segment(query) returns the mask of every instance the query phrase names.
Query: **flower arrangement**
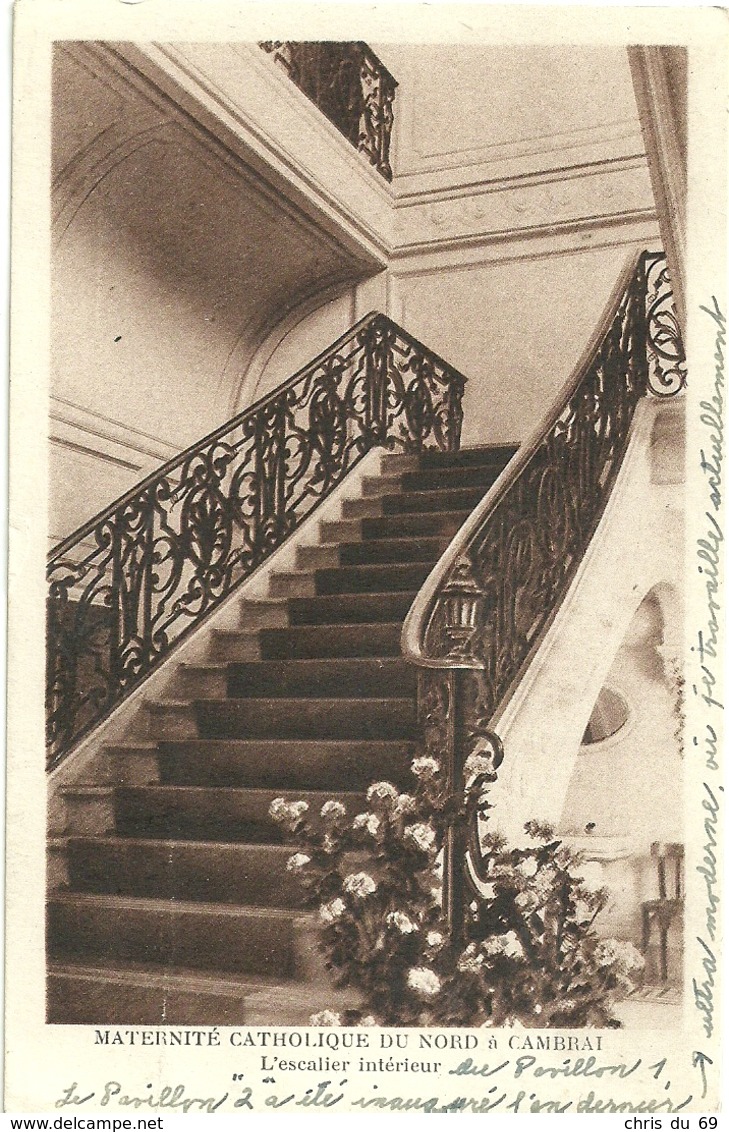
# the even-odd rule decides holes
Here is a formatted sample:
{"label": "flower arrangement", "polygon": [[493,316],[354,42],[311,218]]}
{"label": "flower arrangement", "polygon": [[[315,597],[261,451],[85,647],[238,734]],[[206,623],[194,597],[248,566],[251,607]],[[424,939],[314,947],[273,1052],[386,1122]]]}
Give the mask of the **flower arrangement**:
{"label": "flower arrangement", "polygon": [[607,898],[606,892],[589,890],[579,875],[580,857],[555,838],[551,828],[528,822],[525,846],[511,847],[481,824],[473,894],[468,913],[467,944],[460,949],[451,947],[442,908],[442,850],[447,823],[454,816],[473,823],[489,809],[483,786],[493,780],[488,759],[476,753],[466,762],[466,787],[462,799],[450,796],[438,760],[422,755],[411,763],[416,785],[412,793],[402,792],[391,782],[376,782],[367,790],[367,810],[350,816],[340,800],[328,800],[312,821],[306,802],[275,799],[269,812],[302,849],[291,856],[287,867],[301,878],[311,907],[318,908],[320,944],[335,985],[358,990],[362,1008],[338,1014],[328,1010],[311,1017],[312,1024],[500,1026],[516,1025],[545,1027],[618,1026],[611,1007],[616,997],[633,987],[633,978],[644,962],[632,944],[599,938],[593,925]]}

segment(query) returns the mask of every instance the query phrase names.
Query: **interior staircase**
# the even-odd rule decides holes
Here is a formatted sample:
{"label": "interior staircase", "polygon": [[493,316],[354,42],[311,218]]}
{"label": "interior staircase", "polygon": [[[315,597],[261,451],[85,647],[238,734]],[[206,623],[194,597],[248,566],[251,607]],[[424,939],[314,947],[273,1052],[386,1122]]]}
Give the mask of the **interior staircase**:
{"label": "interior staircase", "polygon": [[215,631],[208,664],[180,666],[175,699],[150,704],[150,742],[108,748],[109,783],[65,788],[69,825],[63,840],[69,882],[48,897],[48,1021],[58,1023],[115,1024],[303,1024],[317,1010],[339,1006],[347,996],[332,989],[316,948],[315,915],[303,909],[299,883],[285,868],[292,851],[267,813],[274,797],[305,798],[314,813],[333,795],[359,813],[369,783],[384,778],[407,787],[416,734],[415,670],[400,655],[401,625],[417,591],[450,540],[516,450],[514,445],[465,449],[454,455],[432,451],[419,457],[393,454],[383,457],[381,474],[364,480],[362,498],[344,502],[341,520],[320,522],[320,545],[297,548],[297,570],[273,575],[267,599],[240,601],[240,627]]}

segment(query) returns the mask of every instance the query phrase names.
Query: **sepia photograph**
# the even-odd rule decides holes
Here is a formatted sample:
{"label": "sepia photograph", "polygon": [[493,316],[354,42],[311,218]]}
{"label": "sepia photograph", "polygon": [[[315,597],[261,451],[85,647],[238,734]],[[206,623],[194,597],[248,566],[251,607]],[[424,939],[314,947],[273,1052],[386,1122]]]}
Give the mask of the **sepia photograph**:
{"label": "sepia photograph", "polygon": [[[34,1033],[54,1034],[78,1059],[34,1104],[138,1103],[101,1077],[84,1101],[75,1096],[86,1047],[99,1066],[126,1034],[151,1034],[156,1054],[212,1027],[233,1047],[267,1044],[250,1035],[286,1028],[280,1044],[323,1046],[363,1034],[359,1073],[375,1080],[388,1042],[406,1049],[394,1072],[406,1078],[416,1049],[455,1050],[453,1063],[422,1052],[418,1070],[445,1099],[444,1073],[477,1073],[457,1050],[497,1049],[598,1054],[645,1041],[645,1077],[668,1110],[703,1111],[714,1083],[719,790],[721,740],[724,278],[693,285],[700,205],[689,191],[690,170],[710,169],[707,217],[725,182],[726,136],[714,157],[691,122],[711,77],[726,54],[725,28],[713,51],[674,29],[589,35],[589,30],[502,35],[484,10],[477,35],[446,10],[389,28],[386,15],[318,21],[307,36],[302,12],[205,22],[187,3],[178,29],[126,4],[105,29],[82,3],[38,33],[45,0],[15,30],[34,68],[16,71],[16,105],[42,108],[43,142],[25,113],[18,180],[36,178],[34,206],[18,205],[24,240],[36,223],[37,309],[29,258],[15,295],[37,354],[16,353],[15,422],[34,388],[39,456],[34,477],[18,474],[38,511],[25,580],[36,651],[31,677],[11,599],[10,701],[30,705],[11,731],[9,823],[21,781],[33,785],[32,914]],[[661,1035],[687,1066],[655,1084]],[[18,908],[23,874],[19,863],[8,902]],[[45,800],[40,744],[45,707]]]}
{"label": "sepia photograph", "polygon": [[[683,854],[681,817],[683,414],[686,369],[679,316],[685,206],[686,49],[398,46],[352,42],[160,45],[63,42],[53,50],[53,258],[47,718],[51,788],[48,1021],[57,1022],[288,1024],[370,1017],[379,1024],[580,1026],[673,1023],[681,1005]],[[211,137],[208,89],[240,76],[269,112],[268,132],[300,126],[302,146],[318,146],[323,174],[308,196],[281,171],[252,164],[241,139]],[[321,216],[327,169],[347,166],[352,205],[337,218]],[[362,233],[360,197],[373,214],[388,209],[378,231]]]}

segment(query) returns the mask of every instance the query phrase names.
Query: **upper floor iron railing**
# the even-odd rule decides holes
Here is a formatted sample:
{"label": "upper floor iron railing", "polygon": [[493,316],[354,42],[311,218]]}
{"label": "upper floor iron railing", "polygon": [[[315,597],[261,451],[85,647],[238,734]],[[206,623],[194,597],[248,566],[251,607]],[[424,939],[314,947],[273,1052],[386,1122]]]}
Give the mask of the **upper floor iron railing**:
{"label": "upper floor iron railing", "polygon": [[[685,356],[664,255],[644,252],[633,261],[619,279],[606,313],[580,366],[530,441],[524,444],[455,537],[416,598],[403,629],[403,653],[419,667],[419,716],[426,748],[447,765],[452,793],[461,797],[464,787],[464,766],[468,755],[480,750],[481,759],[475,763],[486,787],[494,779],[504,751],[492,728],[494,715],[515,687],[560,604],[600,520],[626,450],[635,407],[642,396],[672,397],[686,384]],[[473,824],[454,820],[447,836],[445,904],[456,944],[467,930],[468,885],[478,876],[478,836]]]}
{"label": "upper floor iron railing", "polygon": [[389,157],[393,117],[393,104],[397,82],[368,45],[363,42],[301,42],[267,41],[260,44],[286,72],[291,79],[387,181],[393,180]]}
{"label": "upper floor iron railing", "polygon": [[49,765],[54,766],[77,740],[107,715],[186,635],[287,538],[372,447],[382,446],[418,452],[429,446],[453,452],[459,447],[465,377],[382,314],[370,314],[280,387],[160,468],[65,540],[53,553],[47,567],[47,737]]}

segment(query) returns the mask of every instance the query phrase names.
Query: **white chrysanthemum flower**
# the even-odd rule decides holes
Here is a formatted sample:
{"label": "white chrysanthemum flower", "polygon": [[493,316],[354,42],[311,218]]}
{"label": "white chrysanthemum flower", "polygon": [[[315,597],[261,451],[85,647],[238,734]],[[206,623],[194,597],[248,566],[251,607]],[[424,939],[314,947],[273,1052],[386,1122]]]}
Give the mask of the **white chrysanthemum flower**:
{"label": "white chrysanthemum flower", "polygon": [[338,897],[320,906],[319,913],[320,919],[326,924],[330,924],[341,918],[346,909],[346,903]]}
{"label": "white chrysanthemum flower", "polygon": [[537,861],[532,857],[528,857],[519,862],[516,867],[519,873],[523,876],[529,878],[533,877],[536,875],[538,868]]}
{"label": "white chrysanthemum flower", "polygon": [[598,943],[595,952],[595,959],[599,967],[606,967],[611,965],[617,960],[617,941],[613,939],[608,939]]}
{"label": "white chrysanthemum flower", "polygon": [[329,800],[323,805],[320,813],[322,818],[329,820],[337,820],[346,816],[346,807],[340,802],[336,800]]}
{"label": "white chrysanthemum flower", "polygon": [[361,1018],[357,1024],[360,1027],[372,1027],[377,1025],[376,1019],[372,1015],[368,1015]]}
{"label": "white chrysanthemum flower", "polygon": [[514,958],[520,958],[524,954],[522,946],[516,935],[512,930],[501,936],[494,936],[487,939],[481,945],[483,954],[490,956],[504,956]]}
{"label": "white chrysanthemum flower", "polygon": [[381,827],[381,819],[375,814],[365,812],[356,816],[352,825],[353,830],[358,831],[364,830],[371,836],[375,838]]}
{"label": "white chrysanthemum flower", "polygon": [[367,791],[367,802],[382,801],[396,802],[398,795],[397,789],[390,783],[386,781],[383,781],[372,784]]}
{"label": "white chrysanthemum flower", "polygon": [[517,894],[514,899],[515,905],[522,910],[532,909],[536,908],[537,903],[533,894],[528,891],[524,891]]}
{"label": "white chrysanthemum flower", "polygon": [[428,756],[421,756],[413,760],[411,766],[412,771],[415,776],[421,779],[430,779],[436,776],[440,770],[440,766],[436,759]]}
{"label": "white chrysanthemum flower", "polygon": [[377,887],[376,883],[370,875],[364,872],[354,874],[350,874],[343,880],[343,887],[346,892],[358,898],[364,898],[375,892]]}
{"label": "white chrysanthemum flower", "polygon": [[417,804],[415,798],[407,793],[403,793],[398,796],[395,812],[400,816],[404,816],[415,812],[417,808]]}
{"label": "white chrysanthemum flower", "polygon": [[281,824],[289,826],[293,828],[299,820],[309,809],[308,803],[302,800],[295,802],[288,802],[282,797],[278,797],[272,801],[269,807],[269,814],[273,819]]}
{"label": "white chrysanthemum flower", "polygon": [[418,927],[408,915],[398,910],[388,913],[386,918],[386,922],[403,934],[410,934],[418,931]]}
{"label": "white chrysanthemum flower", "polygon": [[523,957],[524,953],[522,945],[514,931],[509,931],[502,937],[503,943],[504,954],[509,957],[514,958],[519,958]]}
{"label": "white chrysanthemum flower", "polygon": [[436,839],[436,832],[430,823],[421,822],[423,823],[415,823],[406,827],[403,835],[405,840],[412,842],[417,848],[423,852],[427,852],[434,846]]}
{"label": "white chrysanthemum flower", "polygon": [[457,965],[459,971],[470,974],[478,974],[485,959],[474,944],[470,944],[459,958]]}
{"label": "white chrysanthemum flower", "polygon": [[407,979],[407,983],[409,987],[418,993],[427,997],[431,997],[437,994],[441,988],[441,981],[438,975],[429,968],[423,967],[409,969]]}
{"label": "white chrysanthemum flower", "polygon": [[443,944],[444,938],[441,932],[434,930],[430,930],[426,936],[426,942],[429,947],[436,948],[440,948]]}
{"label": "white chrysanthemum flower", "polygon": [[342,1025],[340,1014],[327,1010],[318,1013],[312,1014],[309,1019],[309,1025],[314,1026],[325,1027],[338,1026]]}
{"label": "white chrysanthemum flower", "polygon": [[299,872],[304,869],[306,865],[310,863],[311,859],[308,855],[301,853],[297,853],[288,859],[287,866],[287,870],[294,873]]}
{"label": "white chrysanthemum flower", "polygon": [[616,966],[619,972],[627,974],[631,971],[643,969],[645,962],[644,958],[630,942],[608,939],[600,942],[595,949],[595,959],[599,967]]}
{"label": "white chrysanthemum flower", "polygon": [[441,886],[436,887],[431,887],[430,894],[431,898],[436,905],[442,907],[443,891]]}
{"label": "white chrysanthemum flower", "polygon": [[323,839],[322,845],[323,851],[327,854],[332,854],[337,848],[337,840],[331,836],[328,832]]}

